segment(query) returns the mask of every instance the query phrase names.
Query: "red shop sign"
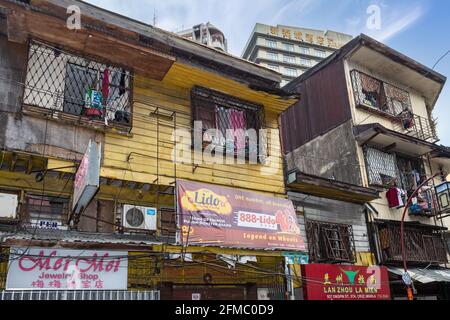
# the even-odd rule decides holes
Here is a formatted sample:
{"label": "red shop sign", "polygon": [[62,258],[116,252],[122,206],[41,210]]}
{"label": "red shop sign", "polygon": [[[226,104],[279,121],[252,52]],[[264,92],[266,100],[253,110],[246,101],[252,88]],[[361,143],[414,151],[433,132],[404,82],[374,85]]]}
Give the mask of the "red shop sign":
{"label": "red shop sign", "polygon": [[348,266],[320,264],[302,265],[302,275],[304,282],[305,299],[310,300],[390,300],[390,292],[388,270],[384,267],[374,266],[370,267]]}

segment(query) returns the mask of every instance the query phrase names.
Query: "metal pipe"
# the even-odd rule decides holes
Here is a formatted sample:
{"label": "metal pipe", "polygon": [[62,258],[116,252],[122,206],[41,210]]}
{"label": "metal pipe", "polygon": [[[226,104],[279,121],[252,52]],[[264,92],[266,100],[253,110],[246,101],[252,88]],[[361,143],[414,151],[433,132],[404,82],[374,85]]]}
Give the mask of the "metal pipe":
{"label": "metal pipe", "polygon": [[[420,185],[417,188],[408,199],[402,216],[400,230],[401,245],[402,255],[404,269],[405,275],[407,272],[407,264],[405,247],[404,230],[404,221],[406,217],[406,213],[410,204],[411,204],[412,200],[417,194],[421,188],[427,184],[427,183],[435,178],[439,175],[439,173],[434,175],[430,178],[425,181]],[[412,290],[411,289],[411,285],[407,285],[407,289],[408,297],[409,300],[413,300]]]}

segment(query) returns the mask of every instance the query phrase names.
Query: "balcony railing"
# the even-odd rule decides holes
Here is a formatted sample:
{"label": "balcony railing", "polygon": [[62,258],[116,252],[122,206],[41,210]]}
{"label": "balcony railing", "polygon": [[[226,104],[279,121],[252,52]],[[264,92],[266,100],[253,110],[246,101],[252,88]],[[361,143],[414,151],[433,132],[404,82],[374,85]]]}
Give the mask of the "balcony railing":
{"label": "balcony railing", "polygon": [[[440,233],[418,228],[405,228],[404,236],[405,234],[406,253],[407,261],[410,263],[425,265],[432,263],[436,264],[447,263],[447,246]],[[403,260],[402,255],[400,235],[400,225],[390,223],[379,226],[379,234],[383,263],[401,263]]]}
{"label": "balcony railing", "polygon": [[436,132],[432,125],[430,123],[429,119],[413,114],[406,112],[399,116],[399,119],[401,122],[395,124],[394,129],[396,131],[402,132],[408,135],[421,140],[426,141],[433,143],[437,142],[438,140]]}
{"label": "balcony railing", "polygon": [[131,73],[126,70],[76,55],[37,41],[32,41],[30,45],[23,101],[24,107],[27,111],[38,112],[40,108],[43,113],[51,113],[52,117],[67,120],[83,120],[96,121],[108,126],[113,125],[131,126],[130,116],[131,110]]}
{"label": "balcony railing", "polygon": [[15,301],[25,301],[30,300],[41,301],[39,300],[48,301],[56,300],[54,301],[79,300],[112,301],[117,300],[124,301],[143,301],[160,300],[160,291],[133,291],[113,290],[95,291],[87,290],[83,291],[51,290],[40,290],[28,291],[10,290],[6,291],[0,292],[0,301],[6,301],[10,300]]}

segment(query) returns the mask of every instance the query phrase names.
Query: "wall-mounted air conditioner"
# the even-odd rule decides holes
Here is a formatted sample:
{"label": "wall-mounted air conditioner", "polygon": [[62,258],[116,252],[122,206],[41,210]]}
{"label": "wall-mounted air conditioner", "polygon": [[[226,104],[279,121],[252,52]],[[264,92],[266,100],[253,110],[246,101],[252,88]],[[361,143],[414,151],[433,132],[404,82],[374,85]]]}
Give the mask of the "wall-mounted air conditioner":
{"label": "wall-mounted air conditioner", "polygon": [[15,219],[17,218],[18,196],[13,194],[1,193],[0,194],[0,218],[3,219]]}
{"label": "wall-mounted air conditioner", "polygon": [[140,230],[157,231],[157,209],[155,208],[143,207],[131,205],[124,205],[123,210],[122,222],[122,226],[126,229],[131,230]]}

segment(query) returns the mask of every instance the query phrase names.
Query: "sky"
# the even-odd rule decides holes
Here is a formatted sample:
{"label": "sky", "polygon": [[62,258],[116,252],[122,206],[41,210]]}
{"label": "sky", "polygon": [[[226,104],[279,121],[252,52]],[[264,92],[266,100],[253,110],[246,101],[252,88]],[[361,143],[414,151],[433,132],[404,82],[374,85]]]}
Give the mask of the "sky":
{"label": "sky", "polygon": [[[152,25],[156,16],[156,27],[175,32],[203,22],[210,22],[222,30],[227,38],[230,53],[240,56],[245,45],[254,27],[257,22],[273,25],[277,24],[343,32],[355,36],[361,33],[367,34],[429,67],[433,67],[440,57],[450,50],[450,1],[444,0],[86,0],[88,2]],[[448,81],[434,110],[434,115],[438,120],[438,134],[443,145],[450,146],[450,80]],[[450,78],[450,53],[436,65],[436,71]]]}

